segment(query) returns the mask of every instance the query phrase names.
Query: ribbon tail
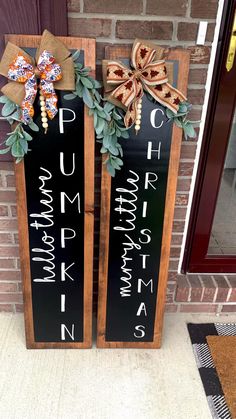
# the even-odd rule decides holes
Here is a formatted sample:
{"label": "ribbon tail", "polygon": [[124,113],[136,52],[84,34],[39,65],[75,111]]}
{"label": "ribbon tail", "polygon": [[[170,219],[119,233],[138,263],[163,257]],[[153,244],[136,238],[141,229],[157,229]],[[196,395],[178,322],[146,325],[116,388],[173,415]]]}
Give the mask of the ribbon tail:
{"label": "ribbon tail", "polygon": [[25,96],[21,104],[22,114],[22,120],[25,124],[29,124],[31,122],[34,115],[34,109],[33,105],[37,92],[37,82],[35,76],[33,75],[26,81],[24,86],[25,88]]}
{"label": "ribbon tail", "polygon": [[132,127],[136,120],[137,114],[137,105],[138,101],[136,100],[131,103],[130,104],[127,109],[124,119],[124,123],[126,128],[128,128]]}
{"label": "ribbon tail", "polygon": [[165,84],[155,85],[157,86],[152,86],[145,84],[145,89],[155,100],[175,113],[177,113],[179,108],[179,104],[182,102],[187,100],[187,99],[180,91],[176,89],[168,83],[163,83]]}
{"label": "ribbon tail", "polygon": [[45,98],[45,105],[47,114],[49,118],[49,119],[53,119],[57,113],[58,112],[57,105],[57,100],[58,102],[57,96],[54,89],[53,83],[45,80],[41,80],[40,85],[43,95]]}

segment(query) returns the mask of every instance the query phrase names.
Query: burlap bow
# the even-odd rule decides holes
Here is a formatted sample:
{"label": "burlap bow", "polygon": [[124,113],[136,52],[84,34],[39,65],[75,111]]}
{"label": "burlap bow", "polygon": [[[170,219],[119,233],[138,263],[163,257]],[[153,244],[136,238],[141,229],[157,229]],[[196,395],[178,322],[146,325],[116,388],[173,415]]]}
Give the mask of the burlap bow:
{"label": "burlap bow", "polygon": [[187,99],[183,94],[168,83],[167,67],[172,68],[163,59],[159,60],[163,55],[164,49],[163,49],[145,41],[134,40],[131,56],[131,62],[132,68],[128,68],[121,62],[103,60],[103,75],[105,91],[108,95],[108,100],[126,110],[124,121],[127,128],[133,125],[137,116],[137,104],[142,97],[145,90],[158,102],[172,110],[175,113],[177,113],[180,102],[185,101]]}
{"label": "burlap bow", "polygon": [[57,96],[54,89],[54,82],[56,82],[56,89],[61,90],[75,90],[74,64],[70,52],[61,41],[60,41],[49,32],[45,30],[42,35],[40,45],[36,53],[36,59],[37,65],[36,67],[34,58],[12,43],[8,42],[0,64],[0,73],[12,81],[5,85],[1,90],[9,99],[21,106],[22,110],[22,122],[29,123],[34,114],[33,104],[37,93],[37,77],[41,80],[39,86],[45,99],[45,105],[48,117],[51,119],[57,114]]}

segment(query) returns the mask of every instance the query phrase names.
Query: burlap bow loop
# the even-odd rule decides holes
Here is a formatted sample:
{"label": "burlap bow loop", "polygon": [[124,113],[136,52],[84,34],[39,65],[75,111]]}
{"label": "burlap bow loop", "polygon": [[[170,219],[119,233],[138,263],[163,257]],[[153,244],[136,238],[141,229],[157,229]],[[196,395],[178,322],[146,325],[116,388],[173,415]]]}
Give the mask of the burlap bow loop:
{"label": "burlap bow loop", "polygon": [[41,38],[40,45],[36,53],[36,66],[34,58],[15,45],[9,42],[7,45],[0,64],[0,74],[4,75],[11,81],[1,89],[4,94],[17,104],[21,106],[22,112],[22,120],[25,124],[30,122],[34,114],[33,104],[36,96],[38,87],[37,78],[40,79],[39,87],[45,99],[45,106],[48,117],[52,120],[57,112],[57,96],[53,86],[56,82],[56,89],[61,90],[74,90],[75,86],[74,67],[73,60],[70,53],[61,41],[60,41],[49,32],[45,30]]}
{"label": "burlap bow loop", "polygon": [[154,60],[159,55],[161,55],[161,50],[159,47],[157,55],[157,47],[151,44],[136,40],[132,48],[131,59],[132,68],[129,68],[122,63],[117,61],[103,61],[103,71],[105,91],[109,94],[107,99],[126,110],[124,121],[127,128],[132,126],[135,123],[137,115],[137,106],[144,93],[145,89],[156,101],[169,108],[175,113],[177,113],[180,102],[185,101],[186,97],[180,92],[168,83],[167,65],[163,59]]}

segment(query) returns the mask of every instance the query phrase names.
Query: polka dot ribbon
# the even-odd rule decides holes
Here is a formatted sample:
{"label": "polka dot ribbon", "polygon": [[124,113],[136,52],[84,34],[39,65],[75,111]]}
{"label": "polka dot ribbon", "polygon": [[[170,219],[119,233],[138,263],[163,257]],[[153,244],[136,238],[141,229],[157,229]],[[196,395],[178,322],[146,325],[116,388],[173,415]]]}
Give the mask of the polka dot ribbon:
{"label": "polka dot ribbon", "polygon": [[116,103],[120,102],[121,106],[126,107],[126,114],[124,120],[126,128],[130,127],[135,123],[137,116],[138,104],[143,95],[145,90],[158,102],[172,110],[176,114],[180,103],[187,99],[183,94],[168,83],[168,79],[167,72],[164,60],[154,61],[156,53],[156,49],[141,42],[135,42],[132,50],[131,59],[132,69],[127,67],[120,62],[114,61],[108,61],[106,64],[106,85],[112,87],[109,92],[109,101],[115,99]]}
{"label": "polka dot ribbon", "polygon": [[40,81],[39,87],[45,99],[45,106],[48,117],[52,120],[57,113],[57,96],[54,89],[54,83],[62,78],[61,66],[55,62],[54,56],[48,51],[44,50],[40,55],[38,61],[37,66],[33,67],[28,58],[20,54],[18,54],[9,67],[8,74],[9,79],[20,83],[24,83],[25,95],[21,104],[22,114],[22,121],[27,124],[31,122],[34,114],[34,110],[33,106],[37,91],[38,86],[37,81],[39,77]]}

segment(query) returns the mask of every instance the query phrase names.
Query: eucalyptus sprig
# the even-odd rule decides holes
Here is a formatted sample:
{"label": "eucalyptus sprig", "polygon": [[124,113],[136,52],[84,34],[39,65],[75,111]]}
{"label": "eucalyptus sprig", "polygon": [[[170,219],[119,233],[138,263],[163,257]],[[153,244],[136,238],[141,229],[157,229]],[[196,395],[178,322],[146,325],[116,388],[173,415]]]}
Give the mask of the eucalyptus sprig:
{"label": "eucalyptus sprig", "polygon": [[[104,162],[110,175],[115,177],[115,171],[120,170],[123,163],[122,159],[123,155],[121,144],[119,142],[118,138],[129,138],[128,131],[124,125],[122,111],[102,97],[98,90],[102,87],[99,82],[89,75],[91,69],[89,67],[85,67],[80,63],[74,62],[76,86],[75,92],[64,95],[64,99],[71,100],[76,97],[82,98],[89,109],[89,114],[94,116],[94,127],[96,134],[97,141],[102,144],[101,153],[106,155]],[[73,56],[75,62],[79,57],[79,51],[76,51]]]}
{"label": "eucalyptus sprig", "polygon": [[172,112],[169,108],[166,108],[166,116],[170,119],[179,127],[183,129],[185,139],[192,138],[196,138],[196,133],[193,125],[198,123],[201,121],[192,121],[188,119],[187,118],[189,112],[190,112],[192,105],[186,101],[180,103],[179,108],[177,113]]}
{"label": "eucalyptus sprig", "polygon": [[[4,95],[0,96],[0,101],[3,105],[1,112],[2,117],[3,117],[8,121],[10,125],[16,124],[15,128],[11,132],[7,134],[7,138],[0,144],[5,148],[0,148],[0,154],[5,154],[11,152],[12,156],[16,158],[16,163],[20,162],[28,151],[28,142],[33,139],[29,133],[24,130],[23,125],[21,121],[21,117],[22,113],[21,108]],[[39,127],[32,121],[28,126],[32,131],[38,131]]]}

